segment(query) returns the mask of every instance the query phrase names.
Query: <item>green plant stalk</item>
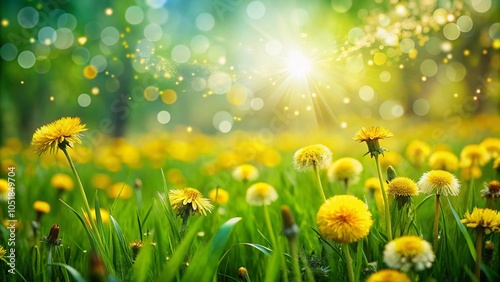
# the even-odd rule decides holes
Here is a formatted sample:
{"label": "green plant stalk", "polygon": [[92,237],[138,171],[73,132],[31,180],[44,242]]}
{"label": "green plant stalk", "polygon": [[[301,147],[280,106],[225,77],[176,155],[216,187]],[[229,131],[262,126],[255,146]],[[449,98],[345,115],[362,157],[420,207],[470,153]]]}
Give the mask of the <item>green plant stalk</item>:
{"label": "green plant stalk", "polygon": [[377,172],[379,180],[379,182],[382,194],[384,203],[385,215],[385,219],[387,231],[387,235],[388,241],[392,241],[392,231],[391,220],[390,216],[388,199],[386,193],[384,186],[384,183],[382,179],[382,174],[380,165],[378,157],[378,154],[375,154],[374,156],[377,168]]}
{"label": "green plant stalk", "polygon": [[480,268],[482,257],[482,244],[483,242],[484,230],[480,227],[476,229],[477,236],[476,239],[476,252],[475,271],[475,275],[477,279],[477,281],[482,281],[480,280],[481,272],[481,268]]}
{"label": "green plant stalk", "polygon": [[323,187],[321,181],[321,180],[319,172],[319,167],[318,169],[317,165],[314,165],[314,169],[318,184],[319,185],[319,189],[322,195],[325,202],[326,202],[326,198]]}
{"label": "green plant stalk", "polygon": [[439,204],[440,194],[437,193],[436,196],[435,208],[434,227],[434,233],[433,248],[435,253],[437,253],[438,241],[438,237],[439,232],[438,228],[439,220]]}
{"label": "green plant stalk", "polygon": [[289,246],[292,259],[294,275],[294,281],[302,281],[298,255],[298,245],[296,239],[297,238],[295,238],[287,240],[289,241]]}
{"label": "green plant stalk", "polygon": [[347,243],[344,243],[344,252],[346,259],[348,273],[349,279],[350,282],[354,282],[355,281],[354,277],[354,273],[352,264],[352,260],[350,254],[349,247]]}
{"label": "green plant stalk", "polygon": [[52,274],[52,262],[53,264],[52,253],[53,248],[52,244],[49,243],[48,255],[47,262],[47,275],[50,280],[52,280],[53,279]]}
{"label": "green plant stalk", "polygon": [[104,245],[97,228],[96,222],[92,219],[92,215],[89,203],[88,202],[84,188],[79,176],[79,175],[69,154],[66,149],[66,147],[60,147],[61,151],[62,150],[66,157],[70,165],[72,171],[75,176],[78,186],[80,193],[84,201],[84,208],[86,213],[87,213],[90,224],[95,234],[99,244],[100,244],[103,249],[104,249]]}
{"label": "green plant stalk", "polygon": [[182,224],[180,232],[180,236],[181,240],[183,238],[185,233],[187,229],[187,224],[189,216],[190,216],[189,213],[185,213],[185,214],[182,218]]}

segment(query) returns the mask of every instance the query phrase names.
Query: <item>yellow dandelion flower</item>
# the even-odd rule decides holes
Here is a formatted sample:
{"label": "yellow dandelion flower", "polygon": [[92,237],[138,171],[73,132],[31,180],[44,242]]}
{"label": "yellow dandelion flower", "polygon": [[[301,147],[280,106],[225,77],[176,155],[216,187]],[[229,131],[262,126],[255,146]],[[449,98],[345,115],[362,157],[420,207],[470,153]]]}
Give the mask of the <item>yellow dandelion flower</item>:
{"label": "yellow dandelion flower", "polygon": [[331,164],[332,154],[329,148],[321,144],[316,144],[310,146],[304,147],[296,151],[293,157],[294,161],[294,167],[299,171],[310,171],[316,169],[322,169],[326,168]]}
{"label": "yellow dandelion flower", "polygon": [[495,159],[493,163],[493,168],[496,172],[497,170],[497,173],[500,173],[500,157],[499,157]]}
{"label": "yellow dandelion flower", "polygon": [[428,194],[435,190],[436,190],[436,194],[447,196],[448,195],[457,196],[459,192],[460,185],[458,181],[454,175],[449,172],[441,170],[431,170],[431,171],[424,173],[417,184],[421,192]]}
{"label": "yellow dandelion flower", "polygon": [[388,183],[388,188],[387,193],[388,195],[399,196],[417,196],[418,194],[418,190],[417,185],[412,179],[405,177],[396,177]]}
{"label": "yellow dandelion flower", "polygon": [[5,179],[0,179],[0,195],[7,194],[9,190],[9,184],[7,180]]}
{"label": "yellow dandelion flower", "polygon": [[347,182],[351,184],[356,184],[359,180],[359,176],[362,172],[363,168],[362,164],[356,159],[348,157],[344,157],[346,158],[341,158],[332,163],[329,167],[327,173],[330,182],[338,181],[342,181]]}
{"label": "yellow dandelion flower", "polygon": [[32,144],[39,155],[50,150],[51,153],[55,152],[58,148],[64,148],[67,146],[72,147],[76,143],[81,143],[80,136],[81,138],[81,132],[86,131],[85,124],[81,124],[80,118],[76,117],[75,118],[65,117],[48,124],[41,127],[36,130],[33,136],[31,144]]}
{"label": "yellow dandelion flower", "polygon": [[381,157],[380,158],[380,165],[382,170],[385,170],[390,166],[396,167],[400,165],[402,161],[402,157],[399,153],[395,152],[387,152]]}
{"label": "yellow dandelion flower", "polygon": [[[110,215],[108,210],[101,208],[100,207],[99,211],[102,223],[104,224],[108,223],[110,219]],[[93,207],[90,211],[93,221],[96,221],[97,219],[96,211]],[[85,218],[88,225],[91,226],[90,222],[89,221],[88,215],[85,212]]]}
{"label": "yellow dandelion flower", "polygon": [[484,189],[481,190],[481,193],[482,197],[487,198],[500,198],[500,181],[493,180],[488,183],[484,183]]}
{"label": "yellow dandelion flower", "polygon": [[479,166],[483,166],[484,165],[488,162],[490,158],[488,153],[485,148],[479,145],[475,144],[470,144],[472,145],[468,145],[463,148],[460,154],[460,163],[461,167]]}
{"label": "yellow dandelion flower", "polygon": [[110,198],[115,199],[119,197],[121,199],[127,199],[131,197],[133,192],[132,188],[127,184],[123,182],[117,182],[109,187],[107,191],[107,194]]}
{"label": "yellow dandelion flower", "polygon": [[406,272],[412,270],[421,271],[431,267],[435,259],[435,257],[430,243],[417,236],[404,236],[395,239],[386,244],[383,254],[383,260],[389,267]]}
{"label": "yellow dandelion flower", "polygon": [[472,213],[466,212],[465,218],[460,221],[465,224],[468,228],[482,228],[487,235],[494,231],[500,231],[500,214],[498,211],[490,209],[474,208]]}
{"label": "yellow dandelion flower", "polygon": [[225,190],[221,188],[213,188],[209,193],[209,198],[211,201],[222,205],[227,203],[229,199],[229,193]]}
{"label": "yellow dandelion flower", "polygon": [[256,180],[259,176],[259,172],[257,168],[254,166],[250,164],[244,164],[237,166],[232,172],[232,176],[236,179],[244,182]]}
{"label": "yellow dandelion flower", "polygon": [[339,195],[329,198],[320,208],[316,217],[318,227],[321,234],[332,241],[339,243],[350,243],[358,241],[367,236],[373,223],[372,216],[365,203],[354,196],[350,195]]}
{"label": "yellow dandelion flower", "polygon": [[92,186],[93,186],[97,189],[105,189],[111,185],[111,178],[107,175],[103,173],[96,173],[91,179]]}
{"label": "yellow dandelion flower", "polygon": [[267,183],[259,182],[252,185],[247,189],[246,196],[246,201],[251,205],[260,206],[265,205],[269,205],[273,202],[278,199],[278,195],[274,187]]}
{"label": "yellow dandelion flower", "polygon": [[51,185],[57,189],[60,190],[64,190],[69,191],[73,189],[74,188],[74,184],[73,180],[69,175],[62,173],[58,173],[54,175],[53,175],[51,179]]}
{"label": "yellow dandelion flower", "polygon": [[499,138],[487,137],[489,138],[485,138],[479,145],[485,149],[488,153],[491,158],[495,158],[500,157],[500,138]]}
{"label": "yellow dandelion flower", "polygon": [[38,213],[42,214],[46,214],[50,212],[51,209],[50,204],[44,201],[35,201],[33,205],[33,209]]}
{"label": "yellow dandelion flower", "polygon": [[2,259],[5,255],[7,251],[5,251],[7,250],[2,247],[4,246],[0,246],[0,259]]}
{"label": "yellow dandelion flower", "polygon": [[403,272],[395,271],[397,270],[387,269],[383,269],[385,270],[376,271],[378,272],[374,273],[368,277],[367,282],[411,282],[410,278]]}
{"label": "yellow dandelion flower", "polygon": [[207,211],[211,213],[213,206],[207,198],[203,198],[203,195],[196,189],[190,187],[179,190],[170,190],[168,194],[169,194],[169,198],[172,208],[177,214],[183,218],[186,218],[187,216],[196,214],[203,215],[207,215]]}
{"label": "yellow dandelion flower", "polygon": [[380,154],[384,154],[384,149],[380,147],[378,140],[388,138],[393,136],[392,132],[384,127],[380,126],[373,126],[371,127],[363,127],[357,132],[353,138],[353,140],[360,142],[366,142],[369,150],[366,154],[370,153],[371,157]]}
{"label": "yellow dandelion flower", "polygon": [[420,140],[413,140],[413,141],[409,143],[408,147],[406,149],[406,156],[410,163],[411,163],[416,166],[420,166],[424,164],[431,151],[431,149],[429,145],[425,142]]}
{"label": "yellow dandelion flower", "polygon": [[[370,190],[376,191],[380,191],[381,190],[380,183],[379,179],[376,177],[371,177],[367,179],[366,178],[364,185],[365,189]],[[383,189],[386,190],[388,189]]]}
{"label": "yellow dandelion flower", "polygon": [[461,169],[460,176],[462,179],[463,180],[477,179],[481,178],[482,174],[482,171],[480,167],[476,166],[471,166],[473,167],[464,167]]}
{"label": "yellow dandelion flower", "polygon": [[457,156],[451,152],[447,151],[435,151],[429,158],[429,166],[431,169],[438,170],[443,170],[447,171],[452,172],[456,171],[458,168],[459,161]]}

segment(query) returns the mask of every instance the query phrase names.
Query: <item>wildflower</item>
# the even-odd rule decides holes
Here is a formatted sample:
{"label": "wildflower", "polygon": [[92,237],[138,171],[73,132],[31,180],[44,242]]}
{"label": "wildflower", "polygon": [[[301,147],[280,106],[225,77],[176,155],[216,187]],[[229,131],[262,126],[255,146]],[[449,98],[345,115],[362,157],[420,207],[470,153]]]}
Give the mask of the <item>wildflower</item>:
{"label": "wildflower", "polygon": [[343,182],[347,184],[347,183],[356,184],[359,180],[359,176],[362,172],[363,168],[362,164],[357,160],[353,158],[347,157],[345,158],[341,158],[335,161],[328,169],[327,174],[331,182],[338,180]]}
{"label": "wildflower", "polygon": [[392,195],[395,196],[399,208],[403,207],[412,197],[418,195],[418,190],[417,185],[412,179],[405,177],[397,177],[388,183],[388,189],[387,191],[388,195]]}
{"label": "wildflower", "polygon": [[393,133],[389,130],[381,126],[373,126],[371,127],[364,127],[356,133],[353,139],[359,142],[366,142],[369,150],[366,154],[370,153],[371,157],[374,157],[375,155],[384,154],[385,149],[381,148],[378,140],[388,138],[393,136]]}
{"label": "wildflower", "polygon": [[374,192],[379,191],[381,190],[380,183],[377,177],[371,177],[365,180],[364,187],[369,190],[376,191]]}
{"label": "wildflower", "polygon": [[325,146],[320,144],[304,147],[296,151],[294,155],[294,167],[299,171],[309,171],[313,170],[315,172],[317,181],[318,183],[318,187],[322,195],[324,200],[326,201],[326,197],[323,189],[320,176],[319,171],[328,167],[331,163],[332,154],[329,148]]}
{"label": "wildflower", "polygon": [[494,160],[493,165],[493,169],[498,173],[500,173],[500,157],[498,157]]}
{"label": "wildflower", "polygon": [[271,148],[266,148],[263,150],[258,152],[257,157],[256,155],[256,160],[268,167],[275,167],[281,163],[281,156],[279,152],[278,151]]}
{"label": "wildflower", "polygon": [[48,236],[43,236],[42,241],[54,246],[58,246],[61,245],[62,241],[62,239],[58,238],[60,229],[59,225],[55,224],[51,227],[51,228]]}
{"label": "wildflower", "polygon": [[243,282],[249,282],[250,280],[247,269],[244,267],[240,267],[238,270],[238,276],[240,281]]}
{"label": "wildflower", "polygon": [[319,230],[326,238],[339,243],[350,243],[358,241],[367,236],[373,223],[372,216],[365,203],[354,196],[348,195],[340,195],[329,198],[320,208],[316,217],[317,223]]}
{"label": "wildflower", "polygon": [[5,179],[0,179],[0,200],[5,200],[7,199],[7,195],[9,191],[9,184],[7,180]]}
{"label": "wildflower", "polygon": [[310,146],[304,147],[296,151],[293,157],[294,161],[294,167],[299,171],[310,171],[316,168],[321,170],[328,167],[331,162],[332,154],[329,148],[323,145],[319,144],[315,144]]}
{"label": "wildflower", "polygon": [[414,196],[418,195],[418,190],[417,185],[412,179],[405,177],[397,177],[388,183],[388,188],[387,192],[389,195],[400,196]]}
{"label": "wildflower", "polygon": [[383,260],[389,267],[401,270],[402,271],[407,272],[411,270],[421,271],[431,267],[435,257],[430,243],[417,236],[404,236],[395,239],[386,244],[383,254]]}
{"label": "wildflower", "polygon": [[258,178],[259,174],[259,173],[258,169],[254,166],[250,164],[243,164],[238,166],[232,171],[232,173],[233,177],[238,180],[245,182],[252,181]]}
{"label": "wildflower", "polygon": [[211,201],[221,205],[223,205],[227,203],[229,199],[229,193],[225,190],[221,188],[213,188],[209,193],[209,198]]}
{"label": "wildflower", "polygon": [[246,195],[246,199],[247,203],[251,204],[256,206],[269,205],[277,199],[278,195],[274,187],[266,183],[262,182],[258,182],[250,186],[247,190]]}
{"label": "wildflower", "polygon": [[436,190],[436,194],[441,194],[445,196],[449,195],[458,196],[460,184],[454,175],[446,171],[440,170],[431,170],[431,171],[424,173],[418,182],[418,186],[421,192],[428,194],[435,190]]}
{"label": "wildflower", "polygon": [[[367,189],[369,193],[375,200],[376,205],[378,210],[380,211],[384,211],[384,202],[382,194],[382,191],[380,187],[380,182],[378,178],[376,177],[371,177],[367,179],[366,180],[364,184],[365,189]],[[384,187],[384,191],[387,191],[388,188],[386,183],[385,182],[383,183]]]}
{"label": "wildflower", "polygon": [[439,203],[441,194],[445,196],[449,195],[454,196],[458,196],[460,184],[454,175],[449,172],[442,170],[431,170],[431,171],[424,173],[417,184],[421,192],[428,194],[435,190],[436,190],[435,212],[434,223],[434,249],[437,250],[438,238],[439,238],[438,234],[439,232],[438,228],[439,218]]}
{"label": "wildflower", "polygon": [[176,213],[183,218],[187,216],[197,214],[206,216],[207,212],[211,212],[213,206],[207,198],[203,198],[203,195],[196,189],[190,187],[179,190],[170,190],[168,194],[171,206]]}
{"label": "wildflower", "polygon": [[418,167],[424,164],[424,163],[426,159],[429,155],[431,150],[429,145],[425,142],[420,140],[413,140],[408,146],[406,149],[406,155],[409,161],[414,165]]}
{"label": "wildflower", "polygon": [[166,176],[168,181],[173,184],[181,186],[185,186],[185,185],[187,182],[185,177],[181,170],[174,168],[173,169],[169,169]]}
{"label": "wildflower", "polygon": [[468,167],[464,167],[461,169],[460,176],[463,179],[461,180],[466,180],[477,179],[481,178],[482,174],[481,168],[477,166],[472,166]]}
{"label": "wildflower", "polygon": [[134,259],[136,258],[140,250],[143,246],[143,242],[140,240],[133,240],[129,245],[129,246],[132,250]]}
{"label": "wildflower", "polygon": [[105,189],[110,186],[111,182],[111,181],[110,177],[105,174],[101,173],[97,173],[99,174],[95,174],[91,179],[91,182],[93,186],[97,189]]}
{"label": "wildflower", "polygon": [[107,193],[110,198],[115,199],[119,197],[121,199],[127,199],[131,197],[133,191],[131,187],[127,184],[123,182],[119,182],[114,184],[108,188]]}
{"label": "wildflower", "polygon": [[[108,223],[110,219],[110,215],[108,211],[100,207],[99,212],[101,219],[101,221],[103,224]],[[91,215],[94,222],[97,220],[96,210],[92,208],[90,211],[91,211]],[[88,217],[86,213],[85,214],[85,218],[88,224],[90,225],[90,222]]]}
{"label": "wildflower", "polygon": [[42,201],[35,201],[33,205],[33,209],[38,213],[42,214],[46,214],[50,212],[51,208],[49,204],[49,203]]}
{"label": "wildflower", "polygon": [[381,167],[383,170],[388,168],[390,166],[398,166],[400,165],[402,161],[402,157],[399,153],[395,152],[385,152],[385,154],[381,157],[380,158],[380,163]]}
{"label": "wildflower", "polygon": [[484,187],[481,191],[481,196],[484,198],[500,198],[500,181],[493,180],[488,183],[484,183]]}
{"label": "wildflower", "polygon": [[412,281],[410,279],[405,273],[390,269],[383,269],[374,273],[368,277],[367,282],[408,282]]}
{"label": "wildflower", "polygon": [[74,185],[73,180],[69,175],[62,173],[58,173],[54,175],[53,175],[51,179],[51,185],[57,189],[63,191],[69,191],[73,189]]}
{"label": "wildflower", "polygon": [[465,218],[460,221],[465,224],[468,228],[480,228],[484,230],[487,235],[494,231],[500,231],[500,214],[498,211],[490,209],[474,208],[472,213],[466,212]]}
{"label": "wildflower", "polygon": [[481,268],[480,268],[482,256],[483,244],[483,238],[485,233],[487,235],[495,231],[500,232],[500,214],[498,211],[487,208],[483,209],[474,208],[472,213],[466,212],[465,218],[460,221],[470,228],[474,228],[476,232],[476,255],[475,270],[475,274],[477,281],[481,281]]}
{"label": "wildflower", "polygon": [[289,207],[289,206],[285,205],[281,206],[281,211],[283,226],[283,233],[288,240],[290,241],[294,241],[299,232],[299,228],[296,224],[292,213]]}
{"label": "wildflower", "polygon": [[81,124],[80,118],[76,117],[75,118],[65,117],[48,124],[41,127],[36,130],[33,136],[31,144],[35,147],[38,155],[50,150],[51,153],[55,152],[58,148],[63,149],[67,146],[72,147],[74,143],[81,143],[80,136],[81,138],[81,132],[86,131],[85,124]]}
{"label": "wildflower", "polygon": [[479,145],[485,149],[488,153],[491,159],[492,158],[496,158],[500,156],[500,138],[487,137],[489,138],[485,138]]}
{"label": "wildflower", "polygon": [[464,167],[478,166],[482,166],[486,164],[489,160],[489,155],[485,148],[479,145],[475,144],[471,144],[464,147],[461,152],[460,155],[461,166]]}
{"label": "wildflower", "polygon": [[7,251],[5,251],[7,250],[2,247],[4,246],[0,246],[0,259],[2,259],[5,255]]}
{"label": "wildflower", "polygon": [[431,169],[438,170],[443,170],[451,172],[453,172],[457,170],[459,161],[457,156],[451,152],[447,151],[435,151],[429,158],[429,166]]}

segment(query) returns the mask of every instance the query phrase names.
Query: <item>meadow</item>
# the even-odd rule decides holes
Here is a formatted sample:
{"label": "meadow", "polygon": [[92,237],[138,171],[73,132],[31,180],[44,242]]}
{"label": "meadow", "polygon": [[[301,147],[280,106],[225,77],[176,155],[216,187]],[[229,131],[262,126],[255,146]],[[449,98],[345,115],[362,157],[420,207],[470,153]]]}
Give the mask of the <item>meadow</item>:
{"label": "meadow", "polygon": [[[85,137],[85,132],[74,131],[65,148],[74,163],[86,196],[84,201],[77,179],[58,144],[66,144],[60,140],[48,147],[42,147],[33,139],[34,145],[22,144],[18,139],[8,139],[2,149],[2,251],[2,281],[318,281],[364,281],[378,271],[393,268],[394,272],[367,281],[397,281],[394,275],[406,274],[402,281],[476,281],[475,263],[480,255],[481,281],[499,281],[499,216],[482,221],[474,228],[467,222],[460,222],[476,207],[498,210],[499,153],[498,116],[492,115],[465,121],[458,132],[449,132],[447,142],[422,136],[432,136],[433,127],[421,124],[410,130],[403,127],[389,130],[395,135],[378,140],[386,152],[378,157],[387,196],[392,232],[389,240],[376,163],[363,145],[345,133],[311,133],[306,140],[297,133],[282,131],[267,139],[258,132],[235,132],[229,135],[212,136],[179,128],[171,133],[153,134],[134,140],[105,138],[98,141]],[[318,175],[326,198],[343,195],[352,195],[360,200],[373,221],[366,234],[359,234],[360,220],[339,230],[333,220],[322,233],[318,227],[318,211],[324,203],[314,171],[302,171],[297,159],[297,150],[321,143],[331,154],[316,162]],[[441,195],[438,242],[434,242],[435,192],[422,193],[420,179],[425,172],[448,169],[459,181],[459,195]],[[410,264],[405,267],[391,263],[385,250],[389,242],[412,234],[434,245],[423,266],[419,268],[418,248],[412,251],[408,242]],[[409,178],[420,191],[418,195],[396,196],[385,183],[387,179],[394,179],[394,169],[399,177]],[[188,187],[194,188],[202,194],[191,196],[198,208],[186,200],[193,194],[179,194],[180,202],[171,193]],[[15,246],[8,245],[10,233],[9,220],[15,219]],[[15,274],[10,274],[9,256],[15,248]],[[480,119],[484,123],[473,138],[468,134]],[[450,152],[443,162],[436,161],[436,152]],[[247,189],[257,186],[265,186],[249,197]],[[86,200],[93,213],[92,223],[87,217]],[[355,159],[339,165],[341,158]],[[14,200],[15,208],[11,209],[8,200]],[[83,144],[77,144],[81,132]],[[35,150],[46,150],[39,156]]]}

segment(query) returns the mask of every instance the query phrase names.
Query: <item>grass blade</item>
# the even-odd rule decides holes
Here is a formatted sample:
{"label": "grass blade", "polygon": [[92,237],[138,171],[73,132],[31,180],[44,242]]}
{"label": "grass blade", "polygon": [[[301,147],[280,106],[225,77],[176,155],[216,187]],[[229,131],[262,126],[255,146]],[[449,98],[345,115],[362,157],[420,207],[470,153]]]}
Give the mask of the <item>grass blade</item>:
{"label": "grass blade", "polygon": [[60,263],[53,263],[49,265],[60,266],[66,269],[71,275],[74,279],[75,281],[80,282],[84,282],[86,281],[84,277],[74,268],[66,264]]}
{"label": "grass blade", "polygon": [[243,218],[237,217],[228,220],[222,225],[212,239],[210,245],[202,251],[200,255],[197,255],[186,272],[186,274],[181,281],[209,281],[216,271],[219,263],[219,260],[224,250],[224,247],[234,227]]}
{"label": "grass blade", "polygon": [[468,232],[465,227],[462,223],[459,216],[458,215],[451,204],[450,200],[448,198],[448,202],[451,210],[457,222],[457,225],[460,231],[464,237],[468,246],[470,252],[474,260],[476,260],[476,252],[474,244]]}

